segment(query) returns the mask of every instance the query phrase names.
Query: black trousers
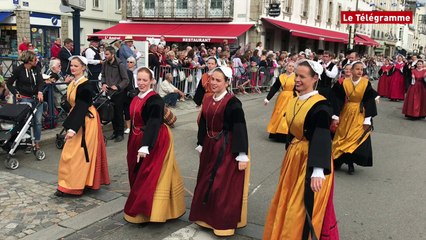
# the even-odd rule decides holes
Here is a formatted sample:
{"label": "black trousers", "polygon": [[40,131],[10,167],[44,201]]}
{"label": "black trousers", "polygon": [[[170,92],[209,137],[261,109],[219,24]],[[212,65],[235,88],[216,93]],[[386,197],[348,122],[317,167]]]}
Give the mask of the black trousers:
{"label": "black trousers", "polygon": [[113,134],[117,136],[123,136],[124,132],[124,120],[123,116],[124,102],[126,97],[125,92],[115,93],[111,98],[111,100],[114,104],[114,116],[112,121],[113,129]]}

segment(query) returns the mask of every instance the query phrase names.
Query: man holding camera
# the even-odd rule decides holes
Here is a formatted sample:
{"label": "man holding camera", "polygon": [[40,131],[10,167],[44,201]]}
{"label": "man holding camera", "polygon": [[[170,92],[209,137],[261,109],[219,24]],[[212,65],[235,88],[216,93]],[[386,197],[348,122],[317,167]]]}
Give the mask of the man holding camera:
{"label": "man holding camera", "polygon": [[112,96],[111,99],[114,104],[114,114],[112,122],[113,128],[113,134],[107,139],[110,140],[115,139],[115,142],[120,142],[125,138],[123,137],[124,131],[124,126],[123,111],[124,101],[126,97],[126,93],[125,90],[129,83],[129,80],[127,72],[126,67],[119,59],[115,57],[116,50],[110,46],[105,48],[105,62],[102,69],[102,90],[100,91],[107,93],[111,92],[110,96]]}

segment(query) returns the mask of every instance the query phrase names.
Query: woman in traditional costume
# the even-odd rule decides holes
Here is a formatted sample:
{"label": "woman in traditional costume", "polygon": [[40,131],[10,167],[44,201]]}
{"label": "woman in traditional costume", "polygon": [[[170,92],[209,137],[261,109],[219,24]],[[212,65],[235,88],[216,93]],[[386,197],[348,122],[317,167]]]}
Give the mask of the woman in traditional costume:
{"label": "woman in traditional costume", "polygon": [[299,96],[291,100],[288,105],[285,116],[289,127],[289,133],[294,137],[289,145],[281,168],[281,172],[276,192],[272,200],[266,220],[263,239],[273,240],[290,239],[301,239],[306,240],[314,234],[319,238],[325,236],[332,240],[339,239],[333,203],[333,180],[334,176],[331,157],[331,140],[329,127],[331,119],[331,109],[326,98],[314,91],[317,82],[324,68],[317,62],[309,60],[302,60],[296,66],[295,88],[299,92]]}
{"label": "woman in traditional costume", "polygon": [[384,61],[384,65],[380,68],[379,72],[378,72],[380,76],[377,88],[377,93],[378,91],[379,96],[384,97],[389,97],[389,89],[391,78],[389,75],[393,67],[393,66],[390,62],[390,60],[386,58]]}
{"label": "woman in traditional costume", "polygon": [[133,223],[156,222],[164,222],[170,219],[174,219],[179,217],[185,213],[184,187],[182,178],[175,158],[173,137],[169,128],[163,123],[164,107],[164,101],[151,87],[154,83],[154,74],[150,69],[143,67],[137,71],[137,84],[140,92],[132,101],[130,107],[131,125],[131,129],[128,141],[127,154],[128,171],[130,187],[130,192],[124,208],[124,217],[126,221]]}
{"label": "woman in traditional costume", "polygon": [[426,76],[426,68],[424,68],[424,61],[420,59],[421,60],[417,60],[416,68],[412,70],[412,77],[411,84],[408,89],[405,102],[404,103],[402,113],[408,118],[412,120],[422,119],[422,118],[426,117],[426,84],[425,80]]}
{"label": "woman in traditional costume", "polygon": [[87,59],[81,56],[73,56],[70,60],[70,69],[71,73],[74,77],[67,89],[67,100],[71,106],[71,110],[66,120],[64,121],[63,126],[67,131],[65,138],[65,143],[59,164],[58,177],[58,189],[55,195],[59,196],[63,196],[67,194],[74,195],[81,195],[86,187],[93,189],[99,189],[101,184],[110,184],[106,151],[100,120],[97,110],[92,104],[93,94],[92,86],[84,75],[88,63]]}
{"label": "woman in traditional costume", "polygon": [[404,100],[405,88],[405,80],[403,71],[405,64],[401,55],[397,55],[397,61],[394,65],[389,74],[390,75],[389,88],[389,96],[388,96],[391,101],[395,101]]}
{"label": "woman in traditional costume", "polygon": [[226,90],[232,77],[232,70],[228,67],[223,66],[213,71],[210,82],[212,90],[214,94],[204,99],[199,123],[198,136],[198,145],[196,149],[200,154],[200,161],[198,175],[190,212],[189,220],[203,227],[212,229],[216,236],[230,236],[234,234],[236,228],[246,227],[247,221],[248,183],[249,177],[248,137],[244,113],[241,102]]}
{"label": "woman in traditional costume", "polygon": [[363,67],[362,62],[356,62],[352,64],[352,78],[345,79],[342,85],[337,85],[333,86],[333,105],[334,109],[333,122],[337,127],[333,141],[333,156],[335,165],[337,170],[344,163],[348,164],[348,173],[353,175],[354,169],[354,163],[361,166],[372,166],[373,162],[372,155],[372,150],[370,134],[372,130],[372,118],[377,115],[376,100],[378,93],[372,87],[368,79],[362,77]]}
{"label": "woman in traditional costume", "polygon": [[271,118],[267,127],[267,131],[269,134],[269,138],[281,142],[285,142],[287,138],[288,128],[285,118],[285,111],[289,101],[294,97],[297,96],[294,87],[294,81],[295,77],[294,70],[294,62],[289,62],[286,68],[286,72],[279,76],[279,80],[275,81],[269,92],[267,96],[264,100],[264,105],[266,106],[278,90],[282,90],[277,99],[275,105]]}
{"label": "woman in traditional costume", "polygon": [[349,78],[352,76],[352,65],[350,64],[346,64],[343,68],[343,75],[338,79],[338,83],[341,84],[343,83],[344,79]]}
{"label": "woman in traditional costume", "polygon": [[209,97],[213,95],[213,92],[211,88],[210,83],[212,72],[216,67],[217,67],[218,63],[217,59],[214,57],[209,57],[207,60],[207,64],[208,72],[207,72],[202,75],[201,80],[198,85],[194,95],[193,100],[196,104],[197,106],[201,106],[205,97]]}

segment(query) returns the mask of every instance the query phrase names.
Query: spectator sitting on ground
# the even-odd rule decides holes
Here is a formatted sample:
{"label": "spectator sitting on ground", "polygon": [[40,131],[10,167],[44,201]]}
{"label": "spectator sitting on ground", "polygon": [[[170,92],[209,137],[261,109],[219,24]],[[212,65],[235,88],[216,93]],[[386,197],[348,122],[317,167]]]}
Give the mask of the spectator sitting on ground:
{"label": "spectator sitting on ground", "polygon": [[184,93],[174,86],[173,87],[172,80],[173,82],[173,77],[171,73],[167,73],[165,76],[165,80],[160,83],[159,91],[159,95],[163,98],[166,105],[167,106],[171,107],[175,107],[178,97],[180,96],[181,101],[184,101]]}

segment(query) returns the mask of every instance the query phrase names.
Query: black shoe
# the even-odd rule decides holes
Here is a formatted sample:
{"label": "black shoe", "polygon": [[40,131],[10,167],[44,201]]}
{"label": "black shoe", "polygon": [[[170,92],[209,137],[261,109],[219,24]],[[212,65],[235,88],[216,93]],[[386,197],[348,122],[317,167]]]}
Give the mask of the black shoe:
{"label": "black shoe", "polygon": [[121,135],[120,135],[115,138],[115,142],[119,142],[123,141],[124,137]]}
{"label": "black shoe", "polygon": [[57,190],[54,194],[55,196],[60,197],[64,197],[66,194],[63,192],[59,190]]}
{"label": "black shoe", "polygon": [[349,164],[348,165],[348,173],[349,175],[353,175],[355,170],[354,171],[354,167],[353,163]]}
{"label": "black shoe", "polygon": [[343,163],[339,163],[335,161],[334,164],[334,170],[336,171],[340,170]]}
{"label": "black shoe", "polygon": [[112,140],[118,137],[116,136],[118,135],[113,134],[106,139],[108,140]]}

